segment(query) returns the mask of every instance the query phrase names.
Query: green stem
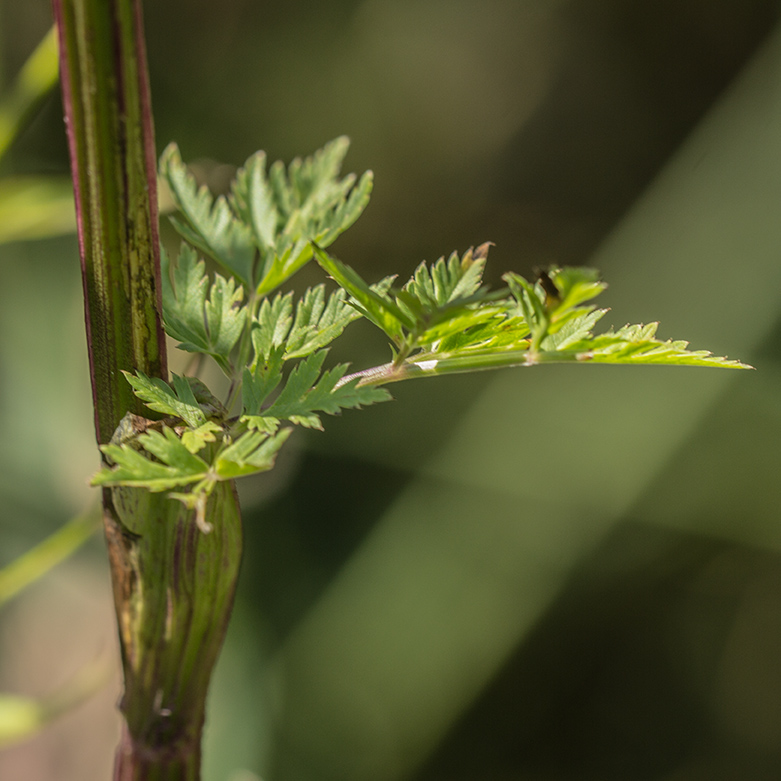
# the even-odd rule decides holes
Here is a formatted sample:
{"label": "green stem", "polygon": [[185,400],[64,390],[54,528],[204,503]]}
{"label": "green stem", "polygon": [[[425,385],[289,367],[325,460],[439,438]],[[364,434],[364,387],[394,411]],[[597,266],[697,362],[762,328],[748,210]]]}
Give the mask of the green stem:
{"label": "green stem", "polygon": [[[105,445],[122,421],[143,431],[149,413],[133,393],[122,372],[144,371],[148,376],[168,379],[161,315],[159,250],[153,132],[139,0],[52,0],[60,39],[61,78],[75,193],[97,440]],[[201,739],[208,685],[229,621],[241,554],[241,522],[233,483],[220,483],[208,501],[202,526],[214,528],[208,535],[197,526],[195,512],[164,494],[152,494],[142,489],[104,489],[103,516],[120,638],[125,689],[120,707],[125,720],[115,766],[115,781],[197,781],[200,773]]]}
{"label": "green stem", "polygon": [[571,363],[588,362],[593,358],[590,352],[544,351],[534,352],[528,349],[501,352],[477,353],[454,356],[418,355],[402,364],[390,363],[374,367],[344,376],[336,385],[339,387],[357,378],[361,386],[377,386],[410,379],[513,367],[531,366],[544,363]]}
{"label": "green stem", "polygon": [[107,444],[126,412],[144,414],[144,408],[120,372],[141,370],[150,376],[167,377],[165,342],[161,321],[159,254],[154,144],[139,5],[135,0],[53,0],[60,41],[60,69],[76,200],[77,222],[85,295],[85,309],[98,443]]}
{"label": "green stem", "polygon": [[216,485],[207,505],[205,522],[214,528],[205,535],[194,521],[193,512],[164,494],[154,494],[144,489],[118,488],[111,491],[117,522],[108,529],[115,596],[123,654],[125,693],[120,706],[126,721],[118,752],[115,781],[196,781],[200,776],[201,739],[209,681],[220,650],[231,611],[241,555],[242,538],[239,508],[233,483],[222,482]]}

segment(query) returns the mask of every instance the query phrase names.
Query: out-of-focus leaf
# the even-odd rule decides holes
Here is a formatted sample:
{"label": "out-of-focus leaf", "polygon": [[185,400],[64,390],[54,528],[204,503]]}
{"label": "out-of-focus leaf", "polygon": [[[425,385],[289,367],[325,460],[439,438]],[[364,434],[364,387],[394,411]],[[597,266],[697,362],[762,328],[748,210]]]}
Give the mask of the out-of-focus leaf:
{"label": "out-of-focus leaf", "polygon": [[75,215],[71,180],[61,177],[26,176],[0,179],[0,243],[44,238],[69,233],[75,231]]}
{"label": "out-of-focus leaf", "polygon": [[113,663],[104,657],[83,667],[60,691],[46,697],[38,698],[7,694],[0,694],[0,748],[19,742],[33,736],[55,718],[79,704],[101,689],[107,682],[113,670]]}
{"label": "out-of-focus leaf", "polygon": [[29,697],[5,694],[0,696],[0,747],[22,740],[34,734],[42,728],[48,720],[45,709],[39,700]]}
{"label": "out-of-focus leaf", "polygon": [[58,48],[56,30],[52,27],[30,56],[9,88],[0,98],[0,157],[3,156],[38,104],[57,83],[58,75]]}

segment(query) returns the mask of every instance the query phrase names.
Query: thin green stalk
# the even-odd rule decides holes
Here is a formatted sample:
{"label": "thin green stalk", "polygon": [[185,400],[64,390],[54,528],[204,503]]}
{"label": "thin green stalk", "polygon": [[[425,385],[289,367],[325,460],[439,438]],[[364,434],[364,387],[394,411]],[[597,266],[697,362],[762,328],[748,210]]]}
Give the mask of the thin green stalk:
{"label": "thin green stalk", "polygon": [[337,388],[357,378],[360,386],[378,386],[402,380],[513,367],[531,366],[543,363],[573,363],[590,361],[593,357],[589,352],[543,351],[534,353],[530,350],[514,350],[510,351],[456,356],[418,356],[399,365],[394,362],[370,368],[344,376],[337,384]]}
{"label": "thin green stalk", "polygon": [[98,513],[94,512],[74,518],[33,548],[0,570],[0,605],[12,598],[55,566],[67,558],[89,539],[99,527]]}

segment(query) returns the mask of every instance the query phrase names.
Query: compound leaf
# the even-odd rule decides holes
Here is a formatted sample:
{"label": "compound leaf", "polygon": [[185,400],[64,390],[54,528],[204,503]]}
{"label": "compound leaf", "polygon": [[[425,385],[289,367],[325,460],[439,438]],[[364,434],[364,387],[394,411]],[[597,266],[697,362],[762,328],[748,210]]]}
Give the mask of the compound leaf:
{"label": "compound leaf", "polygon": [[444,308],[450,304],[457,304],[472,300],[480,286],[490,243],[486,243],[474,250],[470,248],[460,259],[456,251],[445,261],[444,256],[429,267],[425,262],[420,264],[409,281],[404,285],[404,289],[422,304],[424,308],[430,311]]}
{"label": "compound leaf", "polygon": [[339,137],[306,159],[296,158],[287,168],[280,162],[274,163],[266,175],[266,159],[262,151],[253,155],[238,172],[233,184],[230,202],[235,213],[252,237],[260,257],[256,296],[264,296],[276,289],[312,258],[312,242],[327,247],[358,218],[367,204],[370,196],[373,180],[371,172],[366,172],[356,184],[356,177],[351,174],[339,180],[339,173],[350,143],[346,137]]}
{"label": "compound leaf", "polygon": [[314,288],[308,289],[296,306],[295,320],[285,342],[285,359],[304,357],[326,346],[341,334],[347,325],[360,317],[360,313],[348,303],[345,291],[341,288],[330,295],[326,304],[324,285],[319,285]]}
{"label": "compound leaf", "polygon": [[199,351],[208,352],[208,338],[203,315],[209,280],[206,274],[204,261],[198,260],[195,250],[186,244],[182,244],[178,259],[173,271],[173,282],[170,273],[170,258],[161,246],[161,271],[164,325],[167,333],[181,343],[181,349],[195,352]]}
{"label": "compound leaf", "polygon": [[368,387],[359,387],[357,378],[340,386],[339,382],[347,371],[344,364],[321,374],[322,365],[327,351],[322,350],[299,363],[293,370],[279,395],[270,407],[263,412],[264,416],[277,419],[286,419],[303,427],[322,429],[320,418],[316,413],[338,414],[343,408],[356,408],[387,400],[391,396],[383,389]]}
{"label": "compound leaf", "polygon": [[214,259],[249,289],[253,282],[253,269],[257,252],[253,234],[249,227],[233,214],[225,197],[220,196],[215,199],[206,186],[198,187],[194,178],[183,162],[178,147],[172,143],[163,152],[160,163],[160,172],[169,185],[175,202],[184,219],[172,218],[172,223],[183,238],[189,243]]}
{"label": "compound leaf", "polygon": [[248,431],[243,434],[232,444],[221,451],[216,458],[214,471],[221,480],[232,479],[246,475],[269,470],[273,467],[278,452],[291,433],[292,429],[284,429],[272,436],[264,431]]}
{"label": "compound leaf", "polygon": [[194,392],[190,384],[189,378],[180,377],[173,375],[173,389],[160,378],[151,378],[139,371],[136,375],[126,372],[122,372],[133,388],[135,395],[143,401],[151,409],[162,414],[178,417],[185,421],[191,428],[196,428],[206,422],[205,415],[195,398]]}
{"label": "compound leaf", "polygon": [[172,283],[170,275],[170,263],[167,254],[161,266],[163,289],[164,324],[168,334],[180,341],[179,348],[186,351],[211,355],[226,374],[231,377],[232,369],[230,355],[242,332],[247,319],[247,309],[243,304],[243,287],[237,286],[233,278],[226,279],[217,273],[210,288],[203,260],[198,260],[195,250],[183,243],[174,271]]}
{"label": "compound leaf", "polygon": [[259,150],[249,158],[243,167],[238,170],[232,186],[232,197],[231,202],[235,211],[245,224],[251,227],[256,245],[264,255],[274,251],[280,215],[275,202],[274,193],[266,176],[266,154]]}
{"label": "compound leaf", "polygon": [[566,351],[577,353],[579,362],[588,362],[632,365],[645,364],[681,365],[696,366],[712,366],[747,369],[751,367],[738,361],[716,356],[705,350],[692,351],[688,350],[688,342],[680,340],[661,341],[655,338],[658,322],[645,325],[627,325],[617,330],[590,337],[568,345]]}
{"label": "compound leaf", "polygon": [[404,329],[414,329],[416,320],[405,312],[385,293],[368,285],[353,269],[327,254],[321,248],[315,247],[315,254],[317,261],[323,268],[354,300],[354,305],[359,311],[397,343],[401,341]]}
{"label": "compound leaf", "polygon": [[255,362],[266,359],[274,348],[284,345],[292,323],[292,292],[284,295],[278,294],[272,299],[265,298],[252,325],[251,339],[255,353]]}
{"label": "compound leaf", "polygon": [[[102,469],[92,478],[91,485],[144,487],[153,492],[164,491],[196,482],[205,478],[210,466],[187,448],[172,429],[163,425],[162,432],[152,431],[141,434],[133,441],[121,445],[111,444],[105,445],[100,448],[115,466]],[[137,445],[156,457],[156,462],[136,448]]]}
{"label": "compound leaf", "polygon": [[209,352],[228,375],[232,376],[230,354],[237,342],[244,328],[248,313],[246,308],[241,305],[243,298],[243,288],[236,287],[234,279],[226,279],[217,274],[211,289],[209,298],[205,304],[205,318],[208,326],[209,342]]}
{"label": "compound leaf", "polygon": [[284,346],[278,346],[269,350],[266,355],[257,355],[255,361],[251,367],[246,367],[243,372],[242,397],[243,410],[245,415],[260,415],[262,405],[281,382],[284,350]]}

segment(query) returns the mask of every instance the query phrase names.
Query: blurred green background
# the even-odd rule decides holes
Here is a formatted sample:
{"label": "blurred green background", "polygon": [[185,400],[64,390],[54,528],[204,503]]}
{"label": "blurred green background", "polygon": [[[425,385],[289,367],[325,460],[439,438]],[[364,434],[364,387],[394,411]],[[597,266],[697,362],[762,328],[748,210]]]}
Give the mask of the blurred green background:
{"label": "blurred green background", "polygon": [[[781,294],[781,35],[778,3],[765,0],[346,0],[341,1],[159,0],[145,9],[158,149],[173,139],[216,189],[255,148],[287,161],[344,132],[353,138],[349,170],[375,170],[375,195],[364,217],[335,245],[333,252],[372,280],[490,239],[489,278],[549,264],[593,264],[605,273],[610,324],[661,320],[660,334],[753,363],[757,372],[615,367],[547,367],[394,386],[395,402],[327,421],[326,432],[299,435],[272,473],[242,484],[247,544],[236,610],[210,698],[204,772],[206,781],[459,781],[468,779],[725,781],[781,778]],[[96,466],[75,237],[68,234],[0,245],[0,567],[95,501],[86,483]],[[0,691],[44,695],[114,648],[109,580],[102,543],[98,540],[0,612]],[[0,779],[87,781],[109,778],[116,729],[116,682],[33,739],[0,753]],[[61,103],[52,93],[1,162],[0,177],[67,175]],[[0,85],[7,85],[51,24],[48,0],[0,1]],[[387,359],[382,339],[357,323],[334,351],[359,369]],[[34,197],[10,222],[39,234],[63,231],[60,211],[36,227]]]}

